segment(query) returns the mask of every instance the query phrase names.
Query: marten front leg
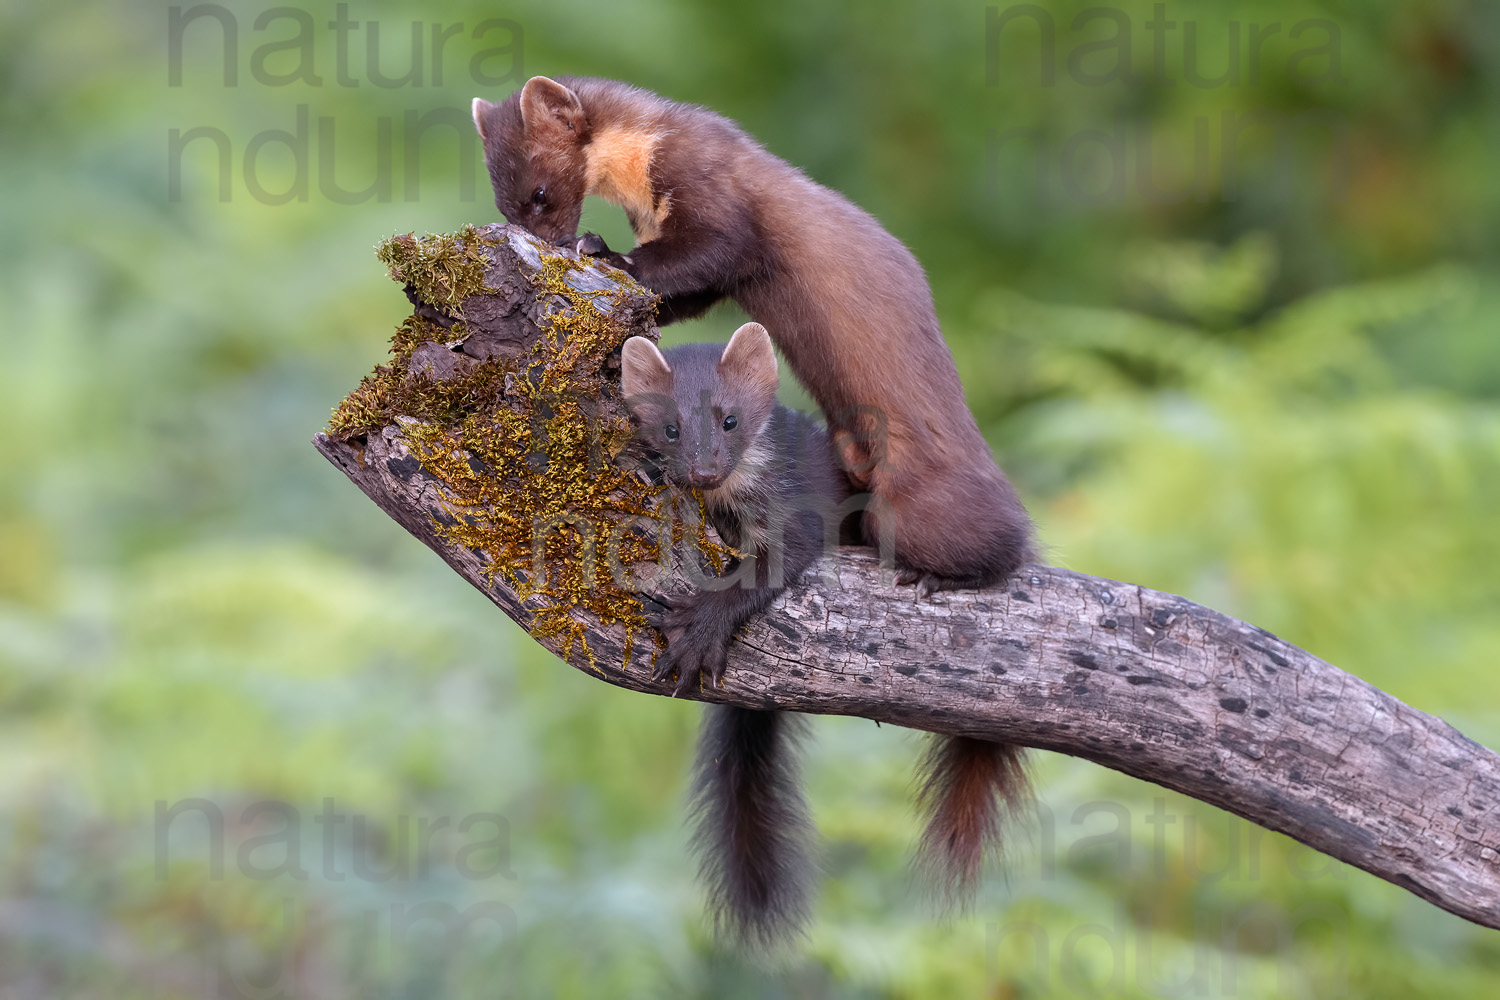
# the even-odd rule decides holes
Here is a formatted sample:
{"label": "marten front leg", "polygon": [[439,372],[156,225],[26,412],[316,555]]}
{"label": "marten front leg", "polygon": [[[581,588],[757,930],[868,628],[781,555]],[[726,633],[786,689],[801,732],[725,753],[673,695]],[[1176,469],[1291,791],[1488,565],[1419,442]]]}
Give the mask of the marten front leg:
{"label": "marten front leg", "polygon": [[[669,295],[658,292],[661,298],[657,308],[658,324],[663,325],[694,318],[704,313],[724,297],[722,292],[712,289]],[[602,237],[593,233],[587,233],[577,239],[577,252],[608,264],[636,277],[633,256],[623,255],[609,249]]]}
{"label": "marten front leg", "polygon": [[727,664],[727,652],[735,631],[757,612],[765,608],[774,598],[780,588],[759,587],[749,588],[732,587],[728,589],[696,592],[674,600],[674,608],[657,616],[655,624],[667,638],[668,648],[659,654],[652,675],[654,680],[666,680],[675,669],[679,677],[673,696],[684,694],[696,688],[703,673],[707,673],[710,684],[717,686],[722,680]]}
{"label": "marten front leg", "polygon": [[708,221],[675,209],[661,234],[635,247],[628,255],[612,252],[598,234],[587,233],[577,239],[577,250],[627,272],[648,289],[662,297],[660,312],[663,323],[698,315],[745,283],[770,271],[764,241],[756,238],[754,226],[744,212]]}

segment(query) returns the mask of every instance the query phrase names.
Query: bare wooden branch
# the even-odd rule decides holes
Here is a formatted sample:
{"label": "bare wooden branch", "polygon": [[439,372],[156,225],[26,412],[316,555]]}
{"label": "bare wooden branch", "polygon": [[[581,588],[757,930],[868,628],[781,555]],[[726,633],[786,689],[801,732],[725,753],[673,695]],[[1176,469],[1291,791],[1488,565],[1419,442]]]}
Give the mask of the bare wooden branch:
{"label": "bare wooden branch", "polygon": [[[1037,564],[1001,588],[940,594],[916,604],[911,587],[895,588],[868,551],[847,548],[814,568],[736,641],[724,686],[697,695],[703,700],[808,713],[850,715],[941,733],[1002,740],[1078,756],[1211,803],[1378,876],[1475,923],[1500,929],[1500,757],[1445,724],[1267,632],[1173,595]],[[444,516],[438,485],[409,455],[400,428],[392,425],[356,444],[318,435],[315,446],[377,504],[524,627],[535,609],[502,582],[488,583],[482,556],[441,539],[434,519]],[[567,662],[622,688],[670,695],[670,684],[651,682],[645,655],[623,670],[624,630],[620,626],[589,631],[593,663],[576,647]]]}

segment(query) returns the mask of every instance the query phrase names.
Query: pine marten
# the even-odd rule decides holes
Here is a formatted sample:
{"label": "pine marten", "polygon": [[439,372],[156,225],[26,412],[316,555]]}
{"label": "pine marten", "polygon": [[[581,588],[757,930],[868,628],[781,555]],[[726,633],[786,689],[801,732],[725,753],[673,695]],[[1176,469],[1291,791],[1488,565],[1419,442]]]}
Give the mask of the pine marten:
{"label": "pine marten", "polygon": [[548,242],[574,241],[585,195],[596,194],[624,207],[639,243],[627,256],[613,252],[591,233],[578,246],[623,269],[663,299],[658,313],[663,323],[696,315],[727,296],[769,330],[795,373],[821,407],[853,485],[878,497],[862,518],[867,542],[892,545],[903,583],[917,583],[919,598],[939,588],[988,585],[1009,575],[1032,557],[1031,521],[969,413],[952,357],[941,335],[928,283],[915,257],[867,213],[761,147],[733,122],[703,107],[674,102],[624,83],[602,79],[534,77],[499,105],[475,98],[473,110],[500,212]]}
{"label": "pine marten", "polygon": [[[702,491],[711,522],[726,541],[748,555],[712,585],[675,602],[659,623],[669,643],[654,667],[658,680],[677,672],[679,693],[693,688],[704,673],[716,685],[725,671],[732,633],[797,578],[827,548],[836,544],[849,490],[826,434],[803,414],[775,404],[779,373],[771,341],[764,327],[750,322],[737,330],[726,347],[693,343],[662,353],[646,338],[632,337],[622,347],[622,386],[642,442],[669,484]],[[696,843],[717,925],[745,944],[768,945],[795,934],[808,915],[813,866],[808,845],[813,829],[797,782],[795,716],[728,706],[709,708],[699,743],[693,789]],[[1000,804],[1022,795],[1025,780],[1015,748],[979,740],[945,737],[926,757],[922,799],[931,815],[921,854],[950,890],[970,887],[977,878],[985,844],[997,831]]]}
{"label": "pine marten", "polygon": [[[677,691],[695,689],[703,672],[714,685],[722,678],[733,633],[838,540],[839,509],[849,492],[824,431],[803,414],[776,404],[777,362],[766,329],[751,322],[741,327],[722,350],[713,343],[682,345],[663,354],[647,339],[633,336],[622,347],[622,387],[643,442],[669,484],[702,491],[710,521],[723,539],[747,555],[712,586],[674,601],[658,622],[669,643],[655,663],[657,680],[678,673]],[[696,845],[717,925],[745,944],[768,945],[797,930],[808,916],[813,867],[808,845],[812,829],[799,785],[794,751],[797,717],[730,706],[710,706],[704,720],[693,781]]]}

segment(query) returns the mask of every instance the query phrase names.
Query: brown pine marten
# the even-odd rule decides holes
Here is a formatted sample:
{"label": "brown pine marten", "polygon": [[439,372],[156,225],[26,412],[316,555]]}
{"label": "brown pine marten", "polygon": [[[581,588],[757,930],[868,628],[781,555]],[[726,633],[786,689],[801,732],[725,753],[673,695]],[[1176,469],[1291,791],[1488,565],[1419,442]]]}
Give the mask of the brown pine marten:
{"label": "brown pine marten", "polygon": [[640,244],[627,255],[609,252],[596,236],[581,243],[663,297],[659,315],[663,323],[696,315],[729,296],[769,330],[797,376],[821,406],[854,483],[885,501],[865,516],[864,531],[873,545],[892,535],[897,563],[922,594],[941,587],[984,586],[1010,575],[1031,557],[1031,522],[1011,485],[998,467],[968,408],[951,354],[941,336],[928,283],[915,257],[870,215],[761,147],[734,123],[702,107],[674,102],[620,82],[600,79],[535,77],[499,105],[475,98],[473,109],[500,212],[547,242],[574,237],[586,194],[596,194],[623,206]]}
{"label": "brown pine marten", "polygon": [[[727,296],[769,329],[794,371],[824,411],[841,466],[853,485],[876,496],[861,520],[865,540],[895,554],[903,583],[916,583],[919,598],[941,588],[988,585],[1007,577],[1032,557],[1032,525],[1012,486],[996,465],[967,405],[952,357],[942,338],[925,274],[911,253],[870,215],[765,150],[734,123],[703,107],[673,102],[630,85],[602,79],[536,77],[497,105],[476,97],[472,109],[501,214],[549,242],[574,242],[585,195],[596,194],[624,207],[639,243],[627,256],[610,251],[596,235],[577,240],[577,247],[622,268],[661,297],[661,322],[693,317]],[[1024,794],[1019,748],[967,738],[941,738],[926,759],[922,798],[929,814],[922,854],[949,888],[962,892],[976,883],[986,842],[996,835],[1001,807]]]}

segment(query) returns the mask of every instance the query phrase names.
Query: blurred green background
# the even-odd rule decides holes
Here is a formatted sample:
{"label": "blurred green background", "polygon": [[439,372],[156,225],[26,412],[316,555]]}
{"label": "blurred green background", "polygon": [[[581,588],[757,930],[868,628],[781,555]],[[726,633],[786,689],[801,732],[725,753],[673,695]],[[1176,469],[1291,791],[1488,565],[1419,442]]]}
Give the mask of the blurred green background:
{"label": "blurred green background", "polygon": [[[332,470],[308,445],[336,402],[380,359],[408,304],[370,252],[383,236],[496,219],[476,146],[461,146],[471,97],[499,98],[533,73],[609,75],[722,110],[783,156],[873,211],[925,263],[975,414],[1038,519],[1050,562],[1177,592],[1263,626],[1497,747],[1500,743],[1500,8],[1483,0],[1169,3],[1052,4],[1023,15],[978,3],[549,3],[465,6],[367,2],[282,8],[230,2],[187,21],[175,86],[167,5],[0,1],[0,862],[0,997],[1484,997],[1500,995],[1500,937],[1230,816],[1078,760],[1037,755],[1040,815],[968,914],[938,916],[907,872],[916,735],[849,719],[817,720],[808,777],[827,877],[806,947],[752,963],[714,947],[684,845],[682,794],[698,707],[622,693],[555,662]],[[724,306],[668,340],[726,336],[740,317]],[[628,246],[623,215],[591,203],[584,224]],[[223,873],[215,872],[206,813],[222,813]],[[272,131],[295,131],[306,106],[301,160]],[[225,84],[224,29],[233,28],[236,77]],[[174,194],[171,144],[203,128],[184,148]],[[434,23],[459,26],[433,60]],[[411,120],[439,122],[417,142]]]}

